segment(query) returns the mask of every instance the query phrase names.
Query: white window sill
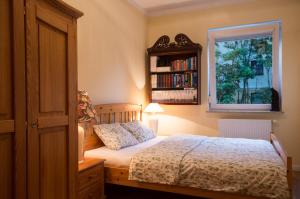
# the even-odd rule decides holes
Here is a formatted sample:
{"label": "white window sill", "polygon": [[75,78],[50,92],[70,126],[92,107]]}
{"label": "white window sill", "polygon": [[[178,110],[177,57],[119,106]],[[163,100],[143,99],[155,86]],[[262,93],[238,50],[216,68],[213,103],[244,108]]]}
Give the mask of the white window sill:
{"label": "white window sill", "polygon": [[281,114],[285,112],[282,111],[275,111],[259,110],[228,110],[214,109],[210,109],[205,112],[210,113],[276,113]]}

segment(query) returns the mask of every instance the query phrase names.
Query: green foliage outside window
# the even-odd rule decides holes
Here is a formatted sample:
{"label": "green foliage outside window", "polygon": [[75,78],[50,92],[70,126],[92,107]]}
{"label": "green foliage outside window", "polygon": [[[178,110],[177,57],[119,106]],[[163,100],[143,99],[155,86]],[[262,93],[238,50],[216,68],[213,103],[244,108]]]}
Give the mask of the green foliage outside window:
{"label": "green foliage outside window", "polygon": [[271,89],[272,87],[272,38],[271,34],[266,36],[256,36],[251,38],[220,41],[215,41],[216,78],[217,100],[217,104],[270,104],[272,97]]}

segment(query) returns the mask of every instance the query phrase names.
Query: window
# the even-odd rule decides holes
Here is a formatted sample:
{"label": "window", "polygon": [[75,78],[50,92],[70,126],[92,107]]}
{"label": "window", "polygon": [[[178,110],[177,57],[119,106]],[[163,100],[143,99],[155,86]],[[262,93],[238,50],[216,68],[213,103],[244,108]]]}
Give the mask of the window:
{"label": "window", "polygon": [[280,107],[281,81],[281,21],[273,21],[262,23],[217,29],[210,29],[208,32],[208,54],[209,88],[209,109],[212,111],[269,111],[274,110],[279,111]]}

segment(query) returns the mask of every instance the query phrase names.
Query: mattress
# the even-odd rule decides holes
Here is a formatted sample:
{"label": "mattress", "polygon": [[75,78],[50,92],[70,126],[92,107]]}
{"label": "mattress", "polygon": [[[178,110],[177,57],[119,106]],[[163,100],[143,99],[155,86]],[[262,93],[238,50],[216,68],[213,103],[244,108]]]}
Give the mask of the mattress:
{"label": "mattress", "polygon": [[111,150],[104,146],[96,149],[85,151],[85,157],[90,158],[97,158],[106,159],[105,163],[104,163],[106,167],[123,167],[128,168],[130,164],[131,158],[138,152],[139,152],[144,149],[154,145],[158,143],[168,137],[169,136],[157,136],[157,137],[136,145],[128,147],[118,150]]}

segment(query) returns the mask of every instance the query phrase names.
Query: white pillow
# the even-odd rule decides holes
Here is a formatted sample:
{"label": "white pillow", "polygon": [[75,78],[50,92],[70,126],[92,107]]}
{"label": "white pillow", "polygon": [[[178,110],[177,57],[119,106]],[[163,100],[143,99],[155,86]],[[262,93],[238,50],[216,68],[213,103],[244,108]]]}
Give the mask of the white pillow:
{"label": "white pillow", "polygon": [[123,127],[127,130],[141,143],[145,141],[149,140],[155,137],[156,137],[156,135],[153,130],[149,128],[144,125],[139,121],[132,121],[134,122],[121,123],[122,128]]}
{"label": "white pillow", "polygon": [[123,128],[121,127],[119,123],[115,123],[111,124],[105,124],[95,125],[93,126],[95,131],[95,132],[105,145],[107,147],[110,149],[114,150],[118,150],[122,148],[138,144],[139,143],[133,135]]}

